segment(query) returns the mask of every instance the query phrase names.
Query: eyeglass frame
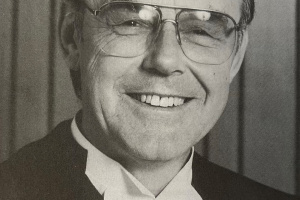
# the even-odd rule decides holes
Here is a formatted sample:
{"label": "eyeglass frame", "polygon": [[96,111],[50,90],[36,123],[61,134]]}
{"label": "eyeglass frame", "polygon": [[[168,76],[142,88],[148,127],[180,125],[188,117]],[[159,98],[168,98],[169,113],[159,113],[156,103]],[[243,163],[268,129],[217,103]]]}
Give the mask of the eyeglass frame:
{"label": "eyeglass frame", "polygon": [[[121,3],[125,3],[137,5],[150,6],[154,8],[159,14],[160,20],[158,28],[159,30],[161,27],[163,23],[169,22],[175,25],[176,33],[176,38],[179,45],[182,46],[180,35],[178,27],[178,20],[181,13],[188,10],[189,11],[200,11],[213,13],[223,15],[229,18],[233,22],[235,31],[237,33],[241,31],[244,27],[244,26],[241,22],[241,20],[238,24],[233,17],[225,13],[207,9],[201,9],[184,7],[174,6],[161,5],[146,3],[142,3],[127,1],[116,1],[105,3],[99,8],[100,9],[95,10],[89,7],[90,6],[85,3],[86,2],[80,1],[83,6],[92,14],[95,16],[99,16],[97,15],[102,11],[101,9],[108,5]],[[171,19],[162,19],[163,14],[160,8],[162,8],[181,9],[177,14],[176,12],[175,20]],[[219,65],[217,64],[209,64],[212,65]],[[231,57],[229,56],[228,60]],[[118,56],[121,57],[123,56]]]}

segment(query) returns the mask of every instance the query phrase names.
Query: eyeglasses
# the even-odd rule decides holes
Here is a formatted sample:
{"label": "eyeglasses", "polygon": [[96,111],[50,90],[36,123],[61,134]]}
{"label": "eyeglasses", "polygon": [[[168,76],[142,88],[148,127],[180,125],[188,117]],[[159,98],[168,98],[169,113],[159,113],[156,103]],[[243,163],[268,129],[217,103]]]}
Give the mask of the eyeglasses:
{"label": "eyeglasses", "polygon": [[239,27],[233,18],[226,14],[208,10],[189,9],[183,8],[176,14],[175,20],[167,19],[162,18],[161,8],[177,8],[168,6],[159,6],[155,5],[129,2],[112,2],[103,5],[99,10],[93,10],[86,5],[86,8],[94,15],[95,19],[93,23],[89,23],[95,34],[99,47],[104,54],[119,57],[135,57],[144,54],[149,48],[153,48],[162,28],[164,24],[170,22],[175,26],[176,38],[184,54],[191,60],[198,63],[216,65],[227,61],[232,54],[237,40],[237,31]]}

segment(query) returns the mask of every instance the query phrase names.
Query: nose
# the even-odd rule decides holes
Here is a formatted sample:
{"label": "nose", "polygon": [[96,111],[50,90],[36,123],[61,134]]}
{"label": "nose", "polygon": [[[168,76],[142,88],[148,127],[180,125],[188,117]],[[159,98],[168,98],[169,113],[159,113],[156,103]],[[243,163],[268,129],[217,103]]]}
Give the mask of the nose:
{"label": "nose", "polygon": [[180,75],[184,73],[185,70],[183,60],[184,62],[185,57],[178,42],[178,39],[176,33],[176,28],[173,23],[163,23],[161,28],[153,44],[150,48],[142,66],[144,70],[162,76]]}

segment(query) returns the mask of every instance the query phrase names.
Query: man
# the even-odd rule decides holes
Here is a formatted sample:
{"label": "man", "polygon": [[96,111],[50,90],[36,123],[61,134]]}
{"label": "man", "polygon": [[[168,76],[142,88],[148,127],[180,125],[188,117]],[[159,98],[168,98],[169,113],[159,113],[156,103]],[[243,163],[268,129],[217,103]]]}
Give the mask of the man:
{"label": "man", "polygon": [[68,12],[63,18],[61,29],[61,42],[72,77],[76,93],[82,104],[82,109],[74,119],[61,123],[53,132],[43,139],[25,147],[1,166],[1,199],[103,199],[108,200],[125,199],[180,199],[210,200],[217,199],[294,199],[292,197],[254,182],[215,165],[198,156],[192,147],[209,132],[222,113],[227,100],[230,83],[239,70],[245,53],[248,41],[247,26],[253,18],[254,2],[250,0],[193,0],[187,1],[171,0],[104,1],[100,0],[72,0],[65,2]]}

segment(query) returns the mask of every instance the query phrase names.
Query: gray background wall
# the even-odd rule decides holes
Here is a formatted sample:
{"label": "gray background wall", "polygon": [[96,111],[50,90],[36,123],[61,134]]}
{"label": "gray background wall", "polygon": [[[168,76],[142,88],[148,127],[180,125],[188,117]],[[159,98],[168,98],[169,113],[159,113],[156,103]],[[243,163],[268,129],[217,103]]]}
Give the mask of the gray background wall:
{"label": "gray background wall", "polygon": [[[299,100],[300,76],[297,57],[300,48],[297,46],[298,32],[297,7],[299,7],[297,0],[285,1],[281,0],[263,1],[257,1],[256,17],[250,29],[250,44],[242,70],[232,83],[228,106],[220,121],[206,138],[196,147],[197,151],[212,161],[229,169],[243,174],[257,181],[291,194],[300,193],[300,156],[299,117],[300,111]],[[57,1],[33,0],[29,1],[11,0],[0,0],[0,7],[0,133],[0,161],[4,161],[9,155],[25,145],[42,137],[59,122],[73,116],[80,107],[73,92],[68,72],[59,49],[57,34],[57,21],[60,5]]]}

